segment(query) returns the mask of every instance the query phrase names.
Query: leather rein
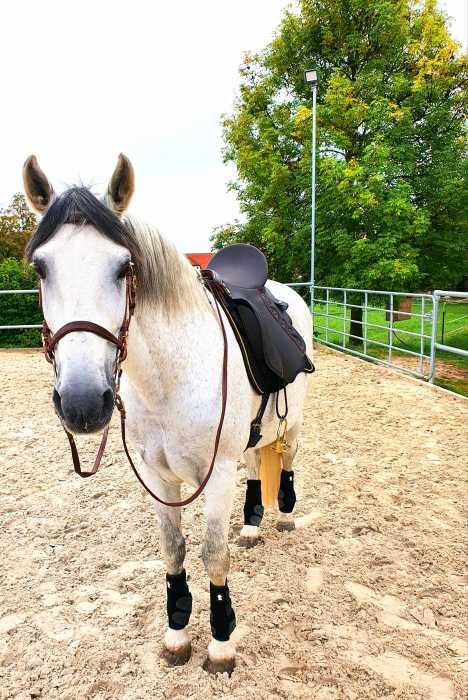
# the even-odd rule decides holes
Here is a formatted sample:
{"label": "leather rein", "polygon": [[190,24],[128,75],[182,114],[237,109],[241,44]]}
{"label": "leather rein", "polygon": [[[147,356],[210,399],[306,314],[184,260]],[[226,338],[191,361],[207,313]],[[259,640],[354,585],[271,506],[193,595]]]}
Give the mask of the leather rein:
{"label": "leather rein", "polygon": [[[129,262],[129,267],[126,276],[126,301],[124,317],[118,337],[104,327],[89,321],[71,321],[60,328],[53,334],[44,318],[42,329],[42,341],[46,360],[53,365],[56,373],[55,349],[60,339],[73,332],[90,332],[117,346],[114,372],[115,390],[114,404],[120,415],[121,436],[125,453],[136,478],[145,489],[157,502],[170,507],[180,507],[190,504],[202,493],[212,474],[219,446],[225,415],[227,400],[227,380],[228,346],[226,332],[217,297],[219,284],[208,270],[202,272],[203,283],[212,294],[223,338],[222,391],[221,412],[215,439],[213,455],[206,476],[192,495],[181,501],[169,502],[158,497],[145,482],[139,473],[130,454],[126,440],[126,409],[120,394],[121,365],[126,358],[129,326],[136,306],[136,278],[133,264]],[[99,469],[108,438],[109,424],[104,429],[100,445],[91,470],[85,472],[81,467],[78,450],[73,435],[69,432],[61,418],[62,426],[69,442],[75,472],[84,479],[94,475]],[[41,285],[39,281],[39,303],[43,310],[43,299]]]}

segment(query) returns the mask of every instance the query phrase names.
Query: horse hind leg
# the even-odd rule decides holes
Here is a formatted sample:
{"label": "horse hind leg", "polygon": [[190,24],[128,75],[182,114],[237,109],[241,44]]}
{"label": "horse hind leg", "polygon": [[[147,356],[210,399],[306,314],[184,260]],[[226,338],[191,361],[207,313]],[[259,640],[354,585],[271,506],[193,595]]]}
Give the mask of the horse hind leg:
{"label": "horse hind leg", "polygon": [[244,506],[244,524],[237,542],[239,546],[247,548],[255,546],[259,541],[259,529],[264,513],[264,509],[262,504],[261,483],[259,476],[260,466],[260,450],[248,450],[245,454],[246,465],[247,469],[247,481],[246,496]]}
{"label": "horse hind leg", "polygon": [[294,488],[294,472],[292,467],[298,448],[298,442],[297,437],[298,433],[298,429],[293,429],[288,433],[289,449],[282,455],[283,461],[280,479],[280,484],[278,494],[278,505],[279,513],[276,525],[277,530],[282,531],[290,531],[295,529],[295,524],[293,512],[296,501],[296,496]]}

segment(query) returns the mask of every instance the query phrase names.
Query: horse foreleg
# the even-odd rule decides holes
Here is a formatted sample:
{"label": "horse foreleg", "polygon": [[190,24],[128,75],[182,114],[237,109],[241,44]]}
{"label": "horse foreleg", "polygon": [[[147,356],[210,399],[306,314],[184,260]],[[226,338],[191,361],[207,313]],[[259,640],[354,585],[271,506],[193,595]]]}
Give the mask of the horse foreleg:
{"label": "horse foreleg", "polygon": [[[160,527],[160,542],[161,550],[166,566],[166,586],[168,627],[165,634],[162,656],[171,665],[181,665],[188,661],[191,655],[191,642],[186,628],[189,622],[192,606],[192,598],[187,583],[185,570],[183,566],[186,551],[184,538],[181,531],[181,508],[172,508],[157,504],[156,509]],[[169,484],[160,481],[157,487],[157,491],[165,501],[180,501],[180,485]]]}
{"label": "horse foreleg", "polygon": [[260,461],[260,450],[249,450],[245,453],[245,457],[247,472],[247,479],[246,496],[244,506],[244,525],[240,533],[238,544],[244,547],[253,547],[259,542],[259,527],[263,518],[264,510],[262,503],[261,484],[259,477]]}
{"label": "horse foreleg", "polygon": [[295,529],[295,525],[294,518],[292,514],[296,501],[296,496],[294,488],[294,472],[292,467],[298,448],[298,443],[297,436],[300,429],[296,428],[288,432],[289,449],[283,455],[283,461],[278,498],[279,517],[276,524],[276,528],[281,531],[289,531]]}
{"label": "horse foreleg", "polygon": [[230,561],[228,542],[229,523],[233,502],[236,473],[236,462],[219,462],[205,490],[207,523],[205,539],[202,548],[202,557],[210,582],[210,618],[212,638],[208,647],[208,657],[204,665],[205,670],[213,673],[224,672],[231,673],[235,664],[235,648],[230,639],[231,634],[235,627],[236,621],[231,602],[227,579]]}

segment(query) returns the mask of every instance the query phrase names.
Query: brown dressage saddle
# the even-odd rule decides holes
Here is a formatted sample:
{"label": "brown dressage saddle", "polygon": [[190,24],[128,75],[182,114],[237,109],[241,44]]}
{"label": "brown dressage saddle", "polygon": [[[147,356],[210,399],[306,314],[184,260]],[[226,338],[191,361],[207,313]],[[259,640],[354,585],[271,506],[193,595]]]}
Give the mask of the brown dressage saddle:
{"label": "brown dressage saddle", "polygon": [[202,271],[202,276],[224,310],[239,344],[250,383],[254,389],[262,398],[259,414],[253,422],[248,447],[253,447],[260,439],[261,420],[270,395],[283,389],[296,378],[300,372],[313,373],[314,367],[306,352],[306,345],[303,338],[294,327],[287,312],[288,304],[276,298],[266,286],[268,275],[268,267],[266,259],[262,252],[252,245],[236,244],[221,249],[211,260],[206,269]]}

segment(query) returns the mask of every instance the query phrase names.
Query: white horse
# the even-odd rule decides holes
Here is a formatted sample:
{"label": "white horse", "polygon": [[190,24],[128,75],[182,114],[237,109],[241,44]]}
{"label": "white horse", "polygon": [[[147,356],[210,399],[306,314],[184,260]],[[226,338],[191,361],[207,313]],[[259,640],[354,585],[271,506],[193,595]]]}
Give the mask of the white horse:
{"label": "white horse", "polygon": [[[128,356],[123,365],[121,395],[126,406],[129,440],[139,459],[139,471],[146,482],[163,500],[179,501],[182,482],[198,488],[207,472],[211,459],[220,412],[223,339],[217,314],[195,268],[156,229],[124,215],[134,190],[134,174],[130,161],[121,154],[104,199],[100,201],[85,188],[72,188],[57,197],[33,155],[26,161],[23,172],[26,195],[33,209],[43,217],[26,250],[40,278],[44,315],[52,333],[70,321],[84,320],[96,323],[117,334],[125,312],[125,274],[131,258],[136,268],[137,303],[128,338]],[[236,650],[230,636],[236,622],[227,584],[229,565],[228,533],[239,458],[246,461],[249,487],[241,539],[244,544],[255,544],[263,510],[258,485],[262,450],[275,441],[278,425],[273,396],[263,418],[262,439],[254,449],[244,450],[249,438],[250,425],[259,408],[260,398],[251,388],[238,344],[229,323],[225,323],[228,346],[228,396],[224,424],[213,473],[204,490],[206,532],[201,555],[210,581],[212,637],[205,666],[210,671],[233,671]],[[53,397],[56,411],[70,433],[86,433],[102,430],[110,421],[115,399],[114,373],[115,348],[103,338],[88,332],[76,332],[65,335],[55,349],[56,371]],[[165,655],[170,663],[181,664],[190,658],[191,644],[187,628],[192,602],[184,571],[185,541],[181,529],[181,509],[154,503],[160,527],[161,550],[167,569],[168,625],[164,639]],[[309,376],[301,373],[288,388],[288,451],[283,455],[282,474],[291,475],[301,421]],[[276,297],[287,302],[294,325],[306,342],[308,356],[312,357],[312,324],[307,305],[291,288],[275,282],[267,282]],[[279,516],[279,527],[291,529],[294,525],[291,513],[295,500],[292,482],[286,504]]]}

